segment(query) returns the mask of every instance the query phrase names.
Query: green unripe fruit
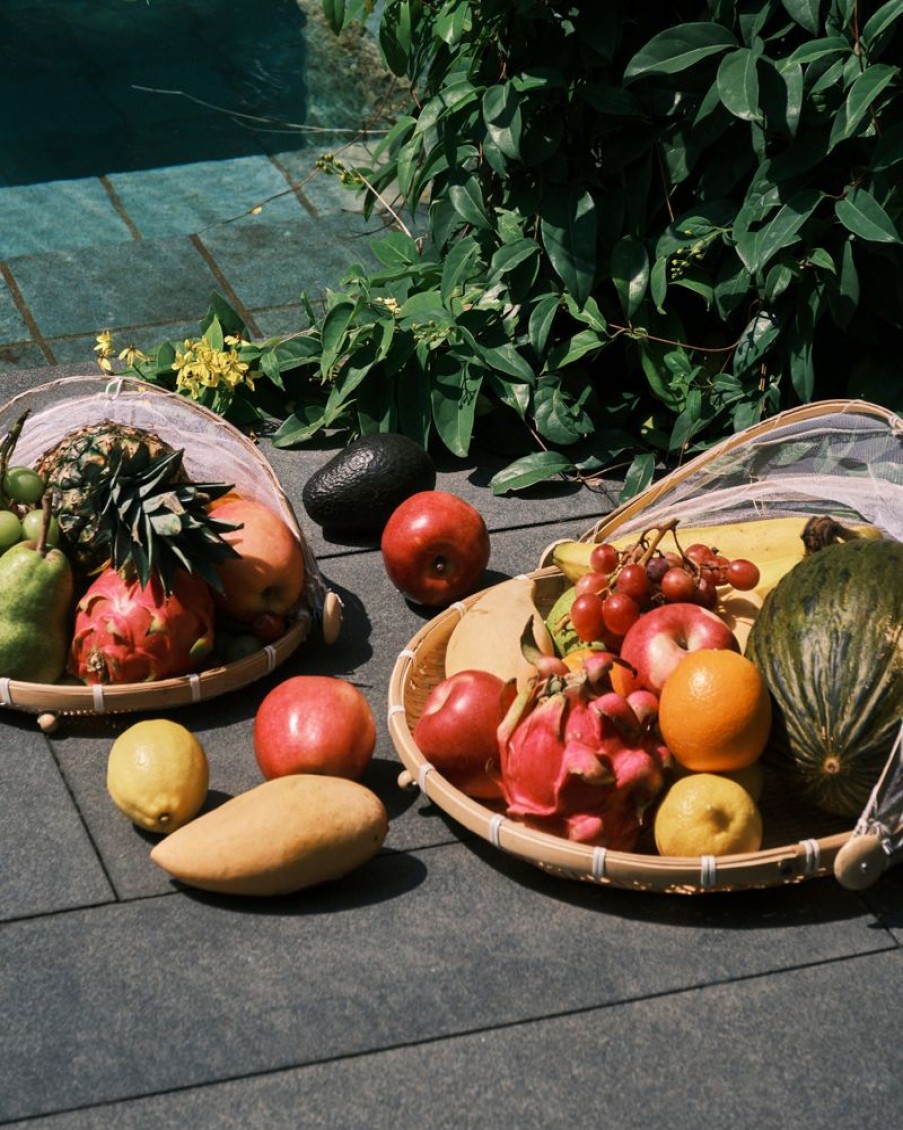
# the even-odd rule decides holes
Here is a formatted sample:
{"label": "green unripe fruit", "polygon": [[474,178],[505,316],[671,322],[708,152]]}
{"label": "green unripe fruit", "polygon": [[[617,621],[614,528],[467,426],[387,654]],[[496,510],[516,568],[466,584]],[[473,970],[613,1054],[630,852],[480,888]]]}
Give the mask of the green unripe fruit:
{"label": "green unripe fruit", "polygon": [[10,547],[23,539],[23,528],[17,516],[9,510],[0,510],[0,554],[6,552]]}
{"label": "green unripe fruit", "polygon": [[[42,526],[43,516],[41,508],[36,508],[27,512],[21,519],[21,526],[25,540],[35,541],[39,540]],[[46,541],[48,545],[55,546],[59,544],[60,531],[59,524],[56,518],[51,516],[48,526]]]}
{"label": "green unripe fruit", "polygon": [[7,470],[2,483],[3,492],[13,501],[20,504],[32,506],[39,502],[44,490],[44,479],[30,467],[20,466],[11,466]]}

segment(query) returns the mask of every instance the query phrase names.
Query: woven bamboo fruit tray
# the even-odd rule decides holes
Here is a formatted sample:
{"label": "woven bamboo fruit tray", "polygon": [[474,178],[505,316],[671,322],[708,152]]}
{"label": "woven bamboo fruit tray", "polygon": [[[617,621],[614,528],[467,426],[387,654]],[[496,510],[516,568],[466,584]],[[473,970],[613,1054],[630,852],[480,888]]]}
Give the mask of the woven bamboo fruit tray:
{"label": "woven bamboo fruit tray", "polygon": [[[837,856],[853,833],[851,821],[790,802],[780,788],[769,788],[770,776],[767,768],[761,808],[766,837],[759,852],[717,857],[664,857],[657,854],[648,825],[634,851],[626,852],[579,844],[528,827],[504,814],[503,806],[473,799],[455,788],[426,760],[411,735],[430,690],[444,677],[444,652],[457,622],[483,594],[479,592],[447,609],[423,626],[398,655],[389,681],[388,728],[405,769],[398,781],[403,787],[415,786],[457,823],[499,849],[561,877],[621,888],[684,894],[751,889],[795,883],[833,873]],[[883,409],[860,402],[830,401],[787,412],[756,428],[725,440],[596,523],[579,540],[596,541],[647,528],[657,512],[666,517],[675,505],[691,513],[698,525],[725,519],[724,500],[716,497],[724,481],[724,466],[738,450],[746,452],[759,441],[780,443],[785,431],[821,433],[838,424],[842,434],[848,412],[851,426],[893,437],[896,445],[903,445],[903,421]],[[749,505],[735,506],[734,520],[749,517],[749,510],[758,515],[854,512],[864,519],[882,525],[883,506],[898,507],[901,495],[888,498],[888,483],[870,492],[874,503],[863,503],[855,488],[825,490],[823,477],[805,474],[805,459],[799,459],[799,482],[779,490],[757,471],[750,479]],[[539,569],[525,574],[534,580],[536,605],[544,616],[568,583],[558,569],[541,563]],[[692,507],[696,483],[712,493]],[[898,476],[892,489],[903,491],[903,466],[897,465]],[[897,510],[896,520],[903,523],[903,511]],[[901,538],[898,527],[889,534]]]}
{"label": "woven bamboo fruit tray", "polygon": [[305,556],[306,582],[301,606],[282,637],[245,658],[182,676],[148,683],[92,686],[73,683],[41,684],[0,678],[0,706],[37,714],[42,728],[53,728],[59,715],[85,715],[168,709],[207,700],[243,688],[275,670],[322,624],[324,605],[330,603],[332,615],[338,617],[334,594],[329,593],[291,505],[271,466],[254,442],[216,414],[191,401],[136,379],[77,376],[59,379],[16,396],[0,408],[0,435],[5,435],[26,409],[30,411],[15,448],[15,463],[32,465],[43,452],[75,428],[107,419],[148,428],[184,452],[184,469],[197,481],[226,481],[244,497],[271,506],[299,538]]}

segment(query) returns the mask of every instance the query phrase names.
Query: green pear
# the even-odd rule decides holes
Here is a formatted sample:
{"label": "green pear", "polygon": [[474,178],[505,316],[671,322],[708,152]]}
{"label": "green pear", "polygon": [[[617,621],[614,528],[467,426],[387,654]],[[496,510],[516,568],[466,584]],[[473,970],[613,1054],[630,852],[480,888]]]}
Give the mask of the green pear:
{"label": "green pear", "polygon": [[49,505],[41,536],[35,541],[20,541],[0,556],[0,676],[30,682],[55,683],[65,671],[71,633],[71,613],[74,589],[73,573],[68,559],[60,549],[46,545],[46,533],[49,517]]}

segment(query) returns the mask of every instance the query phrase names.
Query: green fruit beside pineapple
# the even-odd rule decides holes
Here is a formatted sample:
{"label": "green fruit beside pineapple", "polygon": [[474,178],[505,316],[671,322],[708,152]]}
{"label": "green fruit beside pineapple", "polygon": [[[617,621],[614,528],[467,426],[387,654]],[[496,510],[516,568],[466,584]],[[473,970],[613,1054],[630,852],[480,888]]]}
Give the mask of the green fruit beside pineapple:
{"label": "green fruit beside pineapple", "polygon": [[[68,559],[60,549],[46,544],[46,525],[38,541],[21,541],[9,548],[0,558],[0,675],[16,680],[43,683],[55,683],[65,670],[71,631],[71,608],[74,591],[73,575]],[[45,523],[49,524],[49,503],[44,510]]]}

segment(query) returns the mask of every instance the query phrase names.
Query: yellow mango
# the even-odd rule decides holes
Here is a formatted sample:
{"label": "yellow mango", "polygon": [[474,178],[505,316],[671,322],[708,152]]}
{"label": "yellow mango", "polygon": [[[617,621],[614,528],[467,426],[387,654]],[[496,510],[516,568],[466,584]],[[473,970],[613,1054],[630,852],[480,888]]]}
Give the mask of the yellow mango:
{"label": "yellow mango", "polygon": [[153,847],[149,858],[179,882],[208,891],[240,895],[267,896],[287,894],[341,877],[370,860],[383,844],[388,828],[387,812],[378,797],[363,785],[346,779],[312,774],[297,774],[275,778],[236,796],[181,827]]}

